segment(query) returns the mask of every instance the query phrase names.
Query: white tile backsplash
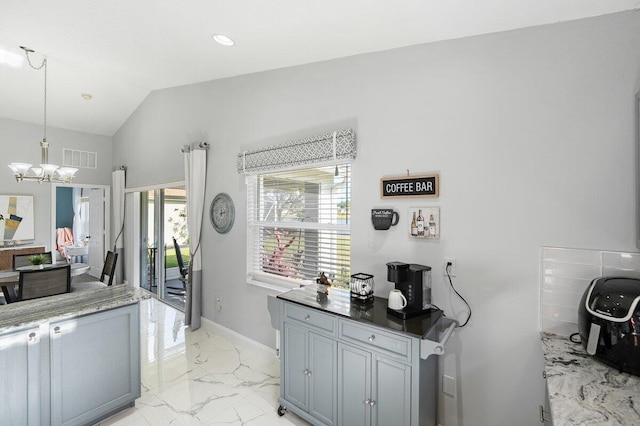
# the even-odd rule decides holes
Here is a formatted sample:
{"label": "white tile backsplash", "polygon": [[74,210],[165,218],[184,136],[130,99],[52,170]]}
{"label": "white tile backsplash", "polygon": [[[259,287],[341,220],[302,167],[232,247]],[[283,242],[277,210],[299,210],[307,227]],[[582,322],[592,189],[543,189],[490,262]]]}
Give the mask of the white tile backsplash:
{"label": "white tile backsplash", "polygon": [[640,270],[640,255],[633,253],[609,252],[603,252],[603,265],[612,267],[620,269],[631,270]]}
{"label": "white tile backsplash", "polygon": [[582,295],[585,290],[591,282],[591,279],[570,278],[550,276],[542,276],[542,286],[543,290],[553,290]]}
{"label": "white tile backsplash", "polygon": [[560,248],[544,247],[542,253],[542,260],[551,260],[565,263],[594,265],[600,263],[601,255],[601,251],[589,250],[584,250]]}
{"label": "white tile backsplash", "polygon": [[563,292],[560,290],[551,290],[543,289],[542,294],[542,300],[543,306],[554,306],[572,309],[577,310],[579,302],[579,298],[584,294],[580,292],[580,294]]}
{"label": "white tile backsplash", "polygon": [[603,269],[603,276],[614,276],[632,278],[640,278],[640,270],[630,269],[622,269],[614,267],[604,266]]}
{"label": "white tile backsplash", "polygon": [[542,247],[540,255],[540,324],[542,331],[551,332],[563,335],[568,335],[577,330],[578,312],[578,305],[584,292],[594,278],[602,276],[619,276],[640,278],[640,254],[634,253],[548,247]]}
{"label": "white tile backsplash", "polygon": [[542,265],[542,270],[543,276],[550,276],[566,278],[581,279],[591,280],[595,277],[600,276],[602,269],[600,265],[578,264],[566,263],[555,261],[543,260]]}

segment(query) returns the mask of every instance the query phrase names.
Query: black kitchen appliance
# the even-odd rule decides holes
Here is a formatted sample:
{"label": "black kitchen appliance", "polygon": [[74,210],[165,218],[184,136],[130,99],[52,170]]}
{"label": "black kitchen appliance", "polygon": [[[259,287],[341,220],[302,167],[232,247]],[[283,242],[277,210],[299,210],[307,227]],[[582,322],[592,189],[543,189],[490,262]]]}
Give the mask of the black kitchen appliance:
{"label": "black kitchen appliance", "polygon": [[579,333],[583,344],[588,354],[613,367],[625,372],[640,376],[640,300],[640,279],[620,277],[602,277],[594,279],[586,290],[579,305],[578,316]]}
{"label": "black kitchen appliance", "polygon": [[387,265],[387,280],[395,283],[395,289],[401,290],[407,301],[406,307],[400,310],[396,310],[387,308],[387,312],[394,316],[404,319],[411,318],[428,312],[431,308],[431,267],[417,264],[409,264],[401,262],[389,262]]}

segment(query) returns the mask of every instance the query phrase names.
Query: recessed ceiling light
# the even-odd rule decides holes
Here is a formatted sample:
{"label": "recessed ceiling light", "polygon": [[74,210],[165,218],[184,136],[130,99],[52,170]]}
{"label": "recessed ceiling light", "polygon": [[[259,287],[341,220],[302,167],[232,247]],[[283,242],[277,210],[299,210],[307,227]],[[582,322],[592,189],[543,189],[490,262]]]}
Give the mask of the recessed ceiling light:
{"label": "recessed ceiling light", "polygon": [[92,95],[88,93],[83,93],[82,92],[81,97],[86,100],[90,100],[92,99]]}
{"label": "recessed ceiling light", "polygon": [[220,34],[215,34],[213,37],[214,40],[220,44],[226,46],[233,46],[235,43],[232,39],[224,35]]}
{"label": "recessed ceiling light", "polygon": [[0,64],[7,65],[15,68],[19,68],[23,66],[24,59],[23,55],[19,54],[0,48]]}

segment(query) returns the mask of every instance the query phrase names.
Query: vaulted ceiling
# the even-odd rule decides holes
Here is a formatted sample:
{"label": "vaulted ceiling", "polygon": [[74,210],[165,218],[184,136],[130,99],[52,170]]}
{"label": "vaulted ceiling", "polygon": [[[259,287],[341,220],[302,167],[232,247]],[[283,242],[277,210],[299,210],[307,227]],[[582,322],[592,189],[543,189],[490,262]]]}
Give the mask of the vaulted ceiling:
{"label": "vaulted ceiling", "polygon": [[[151,91],[164,88],[405,46],[553,23],[640,8],[640,0],[363,0],[187,0],[63,0],[1,0],[0,5],[0,49],[22,55],[18,46],[26,46],[36,51],[32,56],[34,64],[40,63],[44,53],[48,59],[48,125],[108,136],[112,136]],[[26,62],[18,68],[0,64],[0,117],[42,124],[43,104],[43,72],[31,69]],[[213,41],[212,36],[217,33],[227,35],[235,41],[234,47],[225,47]],[[82,92],[93,96],[88,102],[81,97]]]}

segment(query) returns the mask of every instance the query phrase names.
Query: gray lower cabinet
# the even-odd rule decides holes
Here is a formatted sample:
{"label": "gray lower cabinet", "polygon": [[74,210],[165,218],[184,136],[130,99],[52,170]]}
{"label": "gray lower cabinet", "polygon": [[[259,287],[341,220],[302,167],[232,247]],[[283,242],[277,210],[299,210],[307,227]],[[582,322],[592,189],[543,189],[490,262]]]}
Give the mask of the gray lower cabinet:
{"label": "gray lower cabinet", "polygon": [[99,418],[129,404],[140,396],[139,322],[137,304],[62,322],[52,323],[50,327],[51,405],[51,417],[53,425],[69,425],[84,424]]}
{"label": "gray lower cabinet", "polygon": [[140,360],[139,305],[135,304],[58,322],[43,323],[37,327],[0,335],[0,365],[11,367],[2,369],[0,384],[0,424],[15,425],[77,425],[92,424],[120,409],[132,404],[140,395]]}
{"label": "gray lower cabinet", "polygon": [[40,356],[40,334],[38,328],[32,328],[0,336],[0,366],[2,366],[0,384],[1,407],[0,414],[0,424],[31,425],[37,425],[41,424],[40,413],[40,367],[41,363]]}
{"label": "gray lower cabinet", "polygon": [[411,366],[384,357],[374,352],[365,350],[343,343],[338,344],[338,378],[339,424],[344,425],[411,425]]}
{"label": "gray lower cabinet", "polygon": [[296,406],[323,424],[330,425],[336,425],[337,406],[335,398],[337,385],[336,380],[336,340],[326,337],[300,325],[284,322],[284,339],[285,351],[288,355],[283,361],[283,390],[284,398],[290,403]]}

